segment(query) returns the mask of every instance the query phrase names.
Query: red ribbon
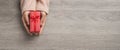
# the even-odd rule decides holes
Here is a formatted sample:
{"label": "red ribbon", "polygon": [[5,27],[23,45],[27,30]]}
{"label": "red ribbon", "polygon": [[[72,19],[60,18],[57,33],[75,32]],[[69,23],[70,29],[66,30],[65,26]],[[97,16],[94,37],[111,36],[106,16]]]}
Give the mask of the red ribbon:
{"label": "red ribbon", "polygon": [[37,24],[40,20],[40,15],[36,14],[38,13],[33,13],[35,14],[32,14],[30,18],[30,22],[32,22],[34,26],[32,27],[35,27],[31,29],[34,29],[36,32],[36,26]]}

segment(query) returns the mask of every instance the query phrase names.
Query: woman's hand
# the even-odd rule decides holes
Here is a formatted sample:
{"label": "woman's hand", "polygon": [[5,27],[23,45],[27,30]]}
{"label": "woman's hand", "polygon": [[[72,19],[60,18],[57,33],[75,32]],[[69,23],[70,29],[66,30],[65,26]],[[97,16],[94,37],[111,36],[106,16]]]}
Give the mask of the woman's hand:
{"label": "woman's hand", "polygon": [[[27,11],[23,13],[22,17],[22,21],[26,30],[29,35],[33,35],[34,34],[30,33],[29,28],[29,16],[28,16],[30,12],[31,11]],[[41,12],[42,16],[40,20],[41,20],[40,25],[41,28],[39,33],[36,34],[35,32],[35,35],[40,35],[38,34],[42,33],[46,20],[46,13],[45,12]]]}
{"label": "woman's hand", "polygon": [[30,12],[29,11],[25,11],[22,16],[22,21],[25,28],[28,34],[32,35],[29,31],[29,16],[28,16]]}
{"label": "woman's hand", "polygon": [[40,24],[41,23],[40,25],[41,29],[40,28],[40,33],[42,33],[44,27],[46,22],[46,18],[47,14],[45,12],[41,12],[42,15],[41,20]]}

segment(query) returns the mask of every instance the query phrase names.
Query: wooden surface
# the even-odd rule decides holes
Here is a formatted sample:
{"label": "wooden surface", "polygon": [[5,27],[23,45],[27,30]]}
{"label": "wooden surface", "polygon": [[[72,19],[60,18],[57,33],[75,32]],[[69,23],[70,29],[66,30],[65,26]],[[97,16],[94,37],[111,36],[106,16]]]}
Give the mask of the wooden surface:
{"label": "wooden surface", "polygon": [[47,17],[47,22],[44,31],[41,36],[36,37],[32,37],[26,34],[26,33],[21,21],[21,16],[19,6],[19,0],[0,0],[0,50],[120,50],[120,0],[51,0],[50,3],[50,11],[48,16]]}

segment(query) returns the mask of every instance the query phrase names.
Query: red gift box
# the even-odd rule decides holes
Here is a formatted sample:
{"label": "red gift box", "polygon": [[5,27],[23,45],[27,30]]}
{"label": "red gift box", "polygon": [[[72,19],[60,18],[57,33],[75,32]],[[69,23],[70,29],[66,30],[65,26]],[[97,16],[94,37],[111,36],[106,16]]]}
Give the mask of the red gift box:
{"label": "red gift box", "polygon": [[30,11],[30,32],[33,33],[39,33],[40,31],[40,21],[41,15],[40,11]]}

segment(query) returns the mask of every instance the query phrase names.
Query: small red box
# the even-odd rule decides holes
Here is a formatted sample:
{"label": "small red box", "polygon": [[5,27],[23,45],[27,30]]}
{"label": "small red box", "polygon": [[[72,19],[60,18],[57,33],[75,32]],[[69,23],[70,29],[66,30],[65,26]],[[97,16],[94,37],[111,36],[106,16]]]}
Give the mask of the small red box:
{"label": "small red box", "polygon": [[33,33],[39,33],[40,31],[40,21],[41,15],[40,11],[30,11],[30,32]]}

